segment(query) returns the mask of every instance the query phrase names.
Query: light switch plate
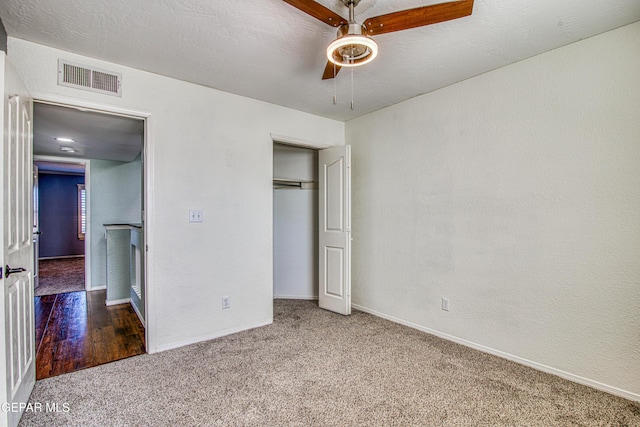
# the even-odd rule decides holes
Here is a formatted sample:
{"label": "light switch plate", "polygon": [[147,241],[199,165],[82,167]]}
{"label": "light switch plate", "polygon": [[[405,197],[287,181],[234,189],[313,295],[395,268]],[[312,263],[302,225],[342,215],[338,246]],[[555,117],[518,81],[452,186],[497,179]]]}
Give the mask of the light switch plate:
{"label": "light switch plate", "polygon": [[189,210],[189,222],[203,222],[203,211],[201,210]]}

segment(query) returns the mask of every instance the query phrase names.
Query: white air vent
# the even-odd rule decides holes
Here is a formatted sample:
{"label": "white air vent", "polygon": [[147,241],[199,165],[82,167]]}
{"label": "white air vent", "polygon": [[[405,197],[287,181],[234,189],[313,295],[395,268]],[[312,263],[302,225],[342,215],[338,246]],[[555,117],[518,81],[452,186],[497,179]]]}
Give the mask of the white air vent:
{"label": "white air vent", "polygon": [[58,84],[64,86],[72,87],[115,96],[122,96],[121,91],[121,84],[122,78],[121,74],[111,72],[88,67],[72,63],[59,59],[58,76]]}

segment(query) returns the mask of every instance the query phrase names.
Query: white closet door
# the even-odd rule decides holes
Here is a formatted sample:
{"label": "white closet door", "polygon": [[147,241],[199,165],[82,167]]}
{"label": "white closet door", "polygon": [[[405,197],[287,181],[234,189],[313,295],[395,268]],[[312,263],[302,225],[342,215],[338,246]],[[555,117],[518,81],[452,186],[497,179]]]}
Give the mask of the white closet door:
{"label": "white closet door", "polygon": [[351,147],[347,145],[319,150],[319,307],[348,316],[351,312],[351,177],[350,173],[351,161]]}

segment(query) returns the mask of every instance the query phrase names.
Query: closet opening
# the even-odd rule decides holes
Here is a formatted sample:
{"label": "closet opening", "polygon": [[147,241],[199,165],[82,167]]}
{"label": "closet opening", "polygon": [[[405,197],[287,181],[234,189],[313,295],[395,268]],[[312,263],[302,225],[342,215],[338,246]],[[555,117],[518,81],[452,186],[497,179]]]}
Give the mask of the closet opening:
{"label": "closet opening", "polygon": [[319,263],[318,250],[318,150],[277,143],[273,143],[273,299],[318,300],[318,267]]}

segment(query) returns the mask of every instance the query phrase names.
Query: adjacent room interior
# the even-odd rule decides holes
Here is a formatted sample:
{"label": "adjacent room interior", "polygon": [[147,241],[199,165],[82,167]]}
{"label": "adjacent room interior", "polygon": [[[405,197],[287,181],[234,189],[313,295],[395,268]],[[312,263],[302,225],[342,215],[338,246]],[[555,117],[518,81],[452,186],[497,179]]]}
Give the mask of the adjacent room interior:
{"label": "adjacent room interior", "polygon": [[34,270],[35,296],[50,295],[85,290],[85,255],[86,209],[85,164],[42,161],[35,160],[34,165],[34,257],[35,263]]}
{"label": "adjacent room interior", "polygon": [[142,154],[144,137],[144,120],[46,103],[34,103],[34,236],[36,379],[42,379],[144,353],[144,254],[142,250],[143,172]]}

